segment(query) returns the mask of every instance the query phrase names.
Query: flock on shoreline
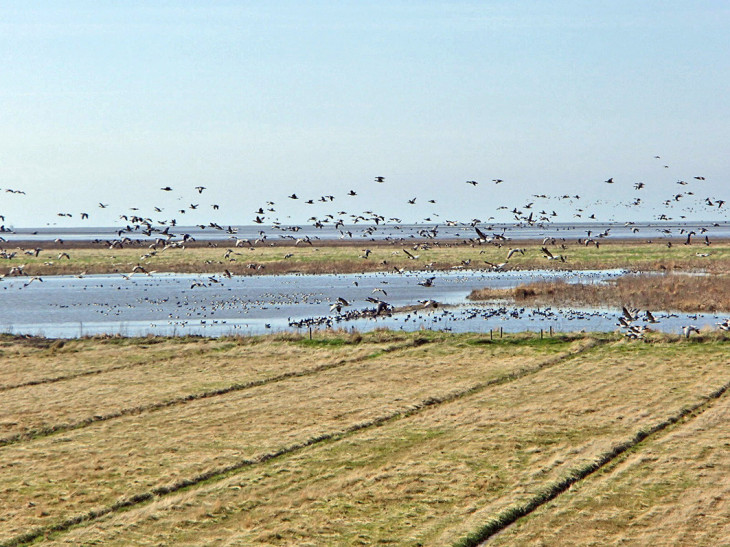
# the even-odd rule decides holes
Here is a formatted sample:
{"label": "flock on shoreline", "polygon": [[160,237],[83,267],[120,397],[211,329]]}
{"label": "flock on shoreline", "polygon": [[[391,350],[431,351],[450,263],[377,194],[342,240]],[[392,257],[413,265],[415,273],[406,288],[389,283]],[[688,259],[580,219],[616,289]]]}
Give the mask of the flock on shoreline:
{"label": "flock on shoreline", "polygon": [[[147,248],[140,260],[124,278],[129,279],[136,275],[152,276],[156,272],[148,267],[153,258],[169,249],[182,248],[196,239],[184,227],[180,220],[187,212],[209,210],[213,217],[221,208],[220,203],[203,203],[207,187],[199,184],[188,191],[179,192],[167,184],[159,189],[161,194],[175,195],[178,202],[190,204],[173,209],[159,205],[134,207],[118,216],[121,225],[113,239],[94,241],[98,245],[112,250],[145,244]],[[504,261],[467,260],[460,267],[479,268],[498,272],[510,269],[510,260],[516,255],[524,255],[527,249],[513,245],[508,228],[495,231],[491,216],[485,221],[475,218],[468,221],[441,219],[437,212],[422,218],[433,226],[419,229],[417,241],[388,236],[383,239],[402,247],[399,251],[419,271],[429,267],[418,262],[419,251],[440,245],[439,232],[441,226],[461,226],[471,230],[473,235],[463,240],[474,248],[489,244],[504,250]],[[308,196],[303,192],[290,194],[284,199],[296,201],[301,211],[316,204],[327,208],[329,212],[310,216],[307,221],[316,229],[332,226],[343,240],[354,239],[353,231],[347,228],[356,223],[364,226],[361,238],[372,238],[385,226],[398,230],[403,223],[402,219],[373,211],[349,212],[362,189],[351,189],[341,195]],[[543,227],[555,222],[600,222],[590,205],[596,205],[577,194],[547,195],[534,193],[518,204],[496,206],[496,211],[509,212],[515,227]],[[295,248],[282,258],[289,259],[296,256],[296,246],[315,246],[318,237],[298,236],[299,226],[286,226],[278,217],[276,201],[269,200],[251,210],[251,222],[261,227],[255,240],[239,238],[235,227],[221,225],[213,219],[197,225],[198,229],[226,232],[230,243],[222,254],[225,261],[233,261],[234,248],[270,245],[277,237],[293,242]],[[706,177],[700,175],[674,181],[673,191],[662,201],[663,211],[656,214],[654,220],[667,223],[687,219],[687,214],[725,217],[725,199],[706,193]],[[589,228],[573,242],[565,238],[547,237],[541,241],[540,252],[545,261],[570,262],[569,245],[593,246],[598,250],[604,239],[610,237],[610,227],[597,232]],[[346,320],[387,315],[395,311],[383,289],[382,294],[367,297],[367,303],[373,306],[358,310],[348,310],[353,304],[341,295],[331,306],[331,317],[319,320],[324,324]],[[694,228],[659,228],[660,236],[668,248],[679,242],[685,245],[700,244],[705,250],[696,252],[698,257],[710,257],[712,241],[709,236],[715,224]],[[28,280],[22,287],[44,282],[41,277],[26,275],[25,264],[19,264],[25,256],[39,257],[44,251],[41,245],[31,248],[0,248],[0,258],[8,261],[9,267],[0,277],[28,276]],[[641,338],[657,320],[648,309],[641,317],[638,311],[624,307],[616,325],[630,338]],[[628,202],[615,205],[640,209],[649,186],[642,181],[620,182],[609,176],[596,184],[630,186],[635,195]],[[510,183],[501,178],[494,178],[487,182],[468,180],[463,182],[475,192],[475,199],[484,198],[479,192],[480,187]],[[88,211],[78,212],[60,211],[58,217],[77,219],[82,223],[90,222],[94,216]],[[409,208],[419,202],[435,205],[438,201],[432,197],[413,196],[402,205]],[[13,231],[4,224],[0,227],[2,247],[10,247]],[[16,199],[30,199],[24,190],[5,187],[4,193]],[[55,258],[46,261],[47,266],[71,258],[68,251],[54,252]],[[418,306],[427,310],[437,309],[440,304],[431,298],[418,301]],[[371,251],[368,247],[353,251],[359,260],[370,260]],[[432,287],[436,278],[428,275],[416,283],[422,287]],[[568,205],[569,213],[559,214],[552,205],[556,201]],[[387,176],[378,175],[373,178],[373,184],[391,184]],[[686,337],[699,330],[694,325],[687,325],[682,329]],[[730,319],[718,324],[720,330],[730,330]],[[98,208],[105,209],[112,207],[111,203],[99,201]],[[626,222],[634,233],[641,229],[632,222]],[[406,269],[394,267],[394,273],[403,274]],[[55,246],[63,246],[63,240],[56,239]],[[207,284],[199,282],[192,285],[191,289]],[[223,276],[232,276],[226,268]],[[347,206],[339,205],[345,199]]]}

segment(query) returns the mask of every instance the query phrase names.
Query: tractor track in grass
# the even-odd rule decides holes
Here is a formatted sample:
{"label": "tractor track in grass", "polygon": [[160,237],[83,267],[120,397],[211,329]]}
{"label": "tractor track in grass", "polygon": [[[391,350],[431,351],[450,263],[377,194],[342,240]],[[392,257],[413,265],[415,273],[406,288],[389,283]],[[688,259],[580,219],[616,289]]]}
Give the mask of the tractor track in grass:
{"label": "tractor track in grass", "polygon": [[570,471],[566,477],[549,485],[526,502],[512,506],[500,512],[482,527],[455,542],[455,547],[476,547],[486,545],[489,540],[519,520],[529,515],[545,504],[557,498],[575,484],[607,466],[620,462],[622,458],[648,440],[657,438],[663,433],[668,433],[672,427],[684,420],[684,424],[698,417],[713,406],[730,388],[730,382],[727,382],[704,397],[703,400],[691,406],[682,408],[664,420],[648,428],[641,429],[630,438],[616,445],[610,450],[600,455],[593,461]]}
{"label": "tractor track in grass", "polygon": [[[15,547],[29,544],[41,537],[62,533],[76,526],[91,522],[104,516],[144,504],[165,496],[212,481],[220,481],[244,469],[295,453],[304,449],[329,441],[336,441],[357,433],[395,421],[413,416],[432,408],[459,400],[487,389],[516,381],[549,368],[566,363],[607,343],[605,340],[595,340],[569,352],[561,354],[531,366],[521,368],[495,378],[437,397],[428,397],[403,409],[348,426],[338,431],[317,435],[274,451],[263,453],[253,458],[242,459],[229,465],[205,471],[195,476],[182,479],[171,485],[153,488],[147,491],[131,495],[115,503],[74,516],[52,525],[36,528],[0,543],[0,547]],[[392,350],[413,346],[415,341]],[[300,372],[289,376],[303,376]],[[334,364],[327,367],[334,368]]]}
{"label": "tractor track in grass", "polygon": [[[47,378],[38,379],[16,384],[6,385],[0,386],[0,392],[8,391],[16,389],[34,386],[51,384],[86,377],[100,375],[105,373],[134,368],[151,364],[151,362],[145,361],[144,362],[121,365],[107,368],[96,369],[79,373]],[[167,357],[154,362],[155,364],[162,363],[173,359],[176,357]]]}
{"label": "tractor track in grass", "polygon": [[[72,423],[51,425],[8,436],[0,439],[0,448],[56,434],[80,429],[98,423],[129,416],[152,412],[196,401],[202,400],[279,382],[289,379],[309,376],[348,365],[372,359],[381,355],[430,343],[425,339],[418,338],[403,344],[398,344],[381,349],[373,353],[350,359],[342,359],[335,362],[317,366],[304,370],[286,372],[278,375],[242,383],[236,383],[220,388],[186,395],[163,401],[123,409],[105,414],[90,416]],[[105,369],[100,372],[129,368],[130,364],[112,369]],[[94,372],[90,374],[79,374],[73,378],[101,373]],[[136,364],[130,366],[140,366]]]}
{"label": "tractor track in grass", "polygon": [[129,370],[152,365],[160,365],[178,359],[197,356],[202,356],[212,350],[201,349],[187,350],[182,354],[172,354],[143,360],[139,362],[129,363],[108,367],[89,370],[71,374],[67,374],[51,377],[34,379],[14,384],[10,384],[0,385],[0,392],[9,391],[21,388],[50,384],[73,380],[81,378],[95,376],[123,370]]}
{"label": "tractor track in grass", "polygon": [[[41,378],[15,384],[0,385],[0,392],[8,391],[16,389],[34,386],[50,384],[86,377],[94,376],[117,371],[137,368],[147,366],[153,364],[160,364],[180,358],[180,355],[168,355],[170,356],[160,357],[156,359],[144,360],[140,362],[123,364],[105,368],[99,368],[81,372],[46,378]],[[201,350],[195,350],[195,353],[201,354]],[[182,355],[184,357],[189,355]]]}

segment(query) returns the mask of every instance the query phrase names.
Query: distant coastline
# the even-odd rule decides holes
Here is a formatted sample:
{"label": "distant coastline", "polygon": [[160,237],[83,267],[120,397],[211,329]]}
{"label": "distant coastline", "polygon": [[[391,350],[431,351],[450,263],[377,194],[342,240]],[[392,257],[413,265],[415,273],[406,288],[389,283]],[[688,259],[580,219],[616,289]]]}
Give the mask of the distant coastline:
{"label": "distant coastline", "polygon": [[[330,242],[343,241],[383,241],[405,239],[467,240],[477,237],[472,224],[447,225],[438,223],[408,224],[386,224],[360,223],[335,226],[329,225],[319,228],[309,225],[245,225],[223,226],[219,229],[210,227],[190,226],[176,226],[168,229],[173,239],[181,238],[186,234],[197,241],[220,241],[242,239],[255,240],[263,236],[270,242],[308,238]],[[533,225],[500,223],[481,223],[476,226],[490,237],[504,237],[514,240],[538,240],[546,237],[570,240],[588,237],[609,237],[613,239],[649,239],[656,240],[678,238],[687,231],[700,230],[716,239],[730,239],[730,221],[648,221],[632,223],[617,222],[599,223],[546,223]],[[53,241],[57,239],[80,242],[104,241],[125,237],[137,240],[152,240],[168,236],[153,232],[149,236],[137,230],[127,230],[125,226],[107,226],[103,227],[52,227],[7,229],[1,234],[6,245],[15,243]]]}

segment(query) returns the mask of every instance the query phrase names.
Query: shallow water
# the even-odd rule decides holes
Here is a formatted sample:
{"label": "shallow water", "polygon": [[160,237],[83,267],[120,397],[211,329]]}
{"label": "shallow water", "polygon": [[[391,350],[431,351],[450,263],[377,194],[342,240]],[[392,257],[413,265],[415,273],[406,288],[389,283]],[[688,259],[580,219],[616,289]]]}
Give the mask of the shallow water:
{"label": "shallow water", "polygon": [[[198,334],[212,336],[307,330],[309,326],[292,326],[311,318],[323,329],[328,321],[331,326],[364,331],[385,327],[393,329],[416,330],[424,328],[460,332],[485,332],[495,328],[510,332],[529,330],[534,331],[614,331],[617,327],[618,310],[527,309],[504,305],[474,303],[465,299],[471,290],[484,287],[505,288],[536,280],[562,279],[568,282],[599,282],[626,273],[620,270],[580,272],[540,271],[480,272],[460,270],[447,272],[417,273],[383,273],[330,275],[235,276],[229,279],[221,275],[160,274],[126,279],[119,275],[51,276],[29,283],[28,277],[6,278],[0,284],[3,305],[0,309],[0,331],[18,334],[31,334],[65,338],[97,334],[119,334],[129,336]],[[365,299],[372,296],[381,299],[396,307],[415,305],[420,300],[433,299],[448,306],[437,309],[346,321],[338,319],[338,313],[330,311],[330,306],[340,296],[352,304],[342,311],[372,309],[375,305]],[[711,314],[678,314],[654,313],[661,322],[651,327],[669,332],[681,332],[682,324],[713,325],[721,318]],[[420,280],[435,276],[432,288],[418,285]]]}

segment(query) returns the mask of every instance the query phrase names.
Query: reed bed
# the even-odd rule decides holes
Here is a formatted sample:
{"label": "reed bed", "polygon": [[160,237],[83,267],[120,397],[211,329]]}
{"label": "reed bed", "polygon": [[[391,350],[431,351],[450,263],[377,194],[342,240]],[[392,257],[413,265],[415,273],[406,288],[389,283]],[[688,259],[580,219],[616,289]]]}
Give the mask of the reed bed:
{"label": "reed bed", "polygon": [[[612,451],[614,446],[635,440],[637,432],[650,431],[690,405],[702,405],[726,380],[726,343],[656,342],[648,345],[616,342],[597,346],[566,361],[507,382],[491,385],[410,415],[236,471],[220,481],[210,481],[120,513],[111,514],[52,538],[51,544],[175,544],[300,545],[385,543],[436,545],[451,544],[481,528],[494,517],[529,502],[548,488]],[[694,462],[674,457],[673,466],[697,469]],[[676,432],[685,431],[684,444],[693,441],[693,432],[678,425]],[[635,502],[652,503],[652,496],[638,493]],[[671,540],[683,537],[681,526],[676,526]],[[689,509],[680,498],[678,511]]]}
{"label": "reed bed", "polygon": [[586,306],[590,307],[607,306],[619,307],[624,306],[655,311],[716,312],[730,312],[730,275],[700,275],[666,274],[664,275],[626,275],[601,284],[566,283],[562,281],[538,282],[521,285],[513,289],[482,289],[474,291],[468,296],[472,300],[497,300],[506,299],[525,304],[544,306]]}

